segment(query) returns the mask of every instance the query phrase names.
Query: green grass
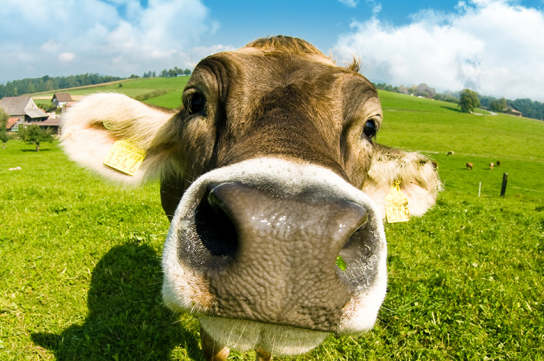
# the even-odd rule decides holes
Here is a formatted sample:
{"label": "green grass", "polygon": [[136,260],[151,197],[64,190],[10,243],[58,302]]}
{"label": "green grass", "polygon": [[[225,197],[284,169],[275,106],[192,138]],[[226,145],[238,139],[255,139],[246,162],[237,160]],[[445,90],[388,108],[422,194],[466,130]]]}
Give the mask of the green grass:
{"label": "green grass", "polygon": [[451,151],[463,156],[474,155],[481,157],[492,157],[496,160],[510,159],[517,160],[539,161],[544,162],[544,145],[541,138],[544,133],[544,122],[525,118],[521,118],[505,115],[473,115],[460,112],[452,103],[415,98],[400,94],[380,91],[380,95],[385,119],[383,129],[378,135],[378,141],[388,145],[405,149],[444,153]]}
{"label": "green grass", "polygon": [[[380,142],[406,149],[420,149],[438,161],[441,178],[447,184],[435,207],[423,217],[399,224],[387,224],[389,287],[376,328],[361,337],[331,338],[309,354],[285,360],[416,360],[489,359],[544,360],[544,307],[542,303],[544,271],[544,123],[506,116],[484,116],[461,114],[452,104],[380,92],[385,114],[385,125],[377,138]],[[160,255],[168,224],[160,205],[158,184],[153,183],[138,189],[117,188],[104,182],[68,161],[57,144],[44,144],[40,153],[34,152],[35,146],[11,140],[5,149],[0,149],[0,260],[0,360],[201,360],[197,321],[191,316],[175,316],[163,306],[160,294],[161,282]],[[180,89],[150,100],[172,106],[181,95]],[[510,174],[506,198],[499,197],[502,172]],[[232,353],[232,360],[252,360],[255,355]],[[487,169],[488,162],[499,160],[504,164],[492,170]],[[465,162],[474,162],[474,171],[464,169]],[[477,197],[478,183],[482,181],[482,197]],[[456,151],[452,157],[445,154],[450,150]]]}
{"label": "green grass", "polygon": [[167,94],[152,98],[143,102],[161,107],[173,109],[181,106],[182,90],[174,91]]}
{"label": "green grass", "polygon": [[[181,105],[181,97],[182,91],[187,83],[189,77],[184,76],[173,78],[161,78],[129,79],[111,84],[91,86],[79,88],[67,89],[61,91],[70,93],[72,95],[88,95],[101,92],[113,92],[127,95],[148,104],[174,109]],[[52,97],[55,92],[33,94],[34,97]],[[35,103],[50,104],[50,99],[34,99]],[[118,86],[122,83],[122,87]]]}

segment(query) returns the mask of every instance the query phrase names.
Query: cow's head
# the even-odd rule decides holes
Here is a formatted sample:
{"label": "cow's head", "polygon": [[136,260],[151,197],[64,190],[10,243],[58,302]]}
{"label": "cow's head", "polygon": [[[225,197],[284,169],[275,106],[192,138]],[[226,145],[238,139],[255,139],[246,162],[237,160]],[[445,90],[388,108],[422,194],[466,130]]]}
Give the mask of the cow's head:
{"label": "cow's head", "polygon": [[[386,243],[383,226],[384,198],[396,180],[408,198],[411,215],[422,215],[434,202],[439,185],[434,164],[421,155],[394,150],[375,143],[374,138],[382,123],[382,112],[376,88],[353,67],[339,67],[306,41],[279,36],[255,41],[240,50],[212,55],[199,62],[183,94],[183,105],[177,111],[168,111],[148,106],[122,95],[105,94],[93,95],[73,107],[64,118],[62,143],[70,158],[119,183],[139,184],[156,176],[160,177],[162,205],[171,222],[163,253],[164,283],[163,292],[165,304],[173,310],[193,313],[199,318],[204,334],[219,345],[244,350],[253,348],[278,354],[296,354],[316,347],[330,332],[338,335],[364,332],[373,326],[386,291]],[[126,140],[147,152],[147,157],[132,177],[102,164],[115,140]],[[340,255],[347,267],[336,265]]]}

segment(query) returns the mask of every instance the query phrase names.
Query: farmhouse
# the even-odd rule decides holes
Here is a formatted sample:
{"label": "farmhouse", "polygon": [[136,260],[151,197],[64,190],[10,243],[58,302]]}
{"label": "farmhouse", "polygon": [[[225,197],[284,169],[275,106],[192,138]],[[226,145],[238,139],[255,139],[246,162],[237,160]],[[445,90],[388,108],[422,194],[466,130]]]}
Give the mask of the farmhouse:
{"label": "farmhouse", "polygon": [[516,116],[522,117],[522,112],[519,111],[509,107],[504,110],[504,113]]}
{"label": "farmhouse", "polygon": [[48,116],[44,111],[37,107],[32,98],[28,96],[22,96],[18,97],[5,97],[0,100],[0,107],[3,108],[10,118],[14,118],[18,120],[12,123],[10,128],[16,127],[20,124],[27,122],[41,122],[46,120]]}
{"label": "farmhouse", "polygon": [[69,93],[55,93],[51,101],[53,105],[57,108],[65,108],[67,104],[68,105],[74,101]]}

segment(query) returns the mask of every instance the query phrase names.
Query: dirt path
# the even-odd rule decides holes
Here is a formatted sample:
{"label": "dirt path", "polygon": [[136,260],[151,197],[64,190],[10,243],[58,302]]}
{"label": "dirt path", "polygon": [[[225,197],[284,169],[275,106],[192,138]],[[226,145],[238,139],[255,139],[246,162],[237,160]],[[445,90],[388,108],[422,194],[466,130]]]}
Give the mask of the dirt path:
{"label": "dirt path", "polygon": [[[75,101],[80,101],[88,95],[71,95],[72,99]],[[44,100],[49,100],[53,98],[50,96],[34,96],[33,99]]]}

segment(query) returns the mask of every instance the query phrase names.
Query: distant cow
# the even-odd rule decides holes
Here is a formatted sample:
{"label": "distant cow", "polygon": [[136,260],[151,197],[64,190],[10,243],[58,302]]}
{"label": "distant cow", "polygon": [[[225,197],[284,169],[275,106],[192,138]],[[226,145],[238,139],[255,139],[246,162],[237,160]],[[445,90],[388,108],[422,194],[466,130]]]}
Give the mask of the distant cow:
{"label": "distant cow", "polygon": [[454,151],[449,151],[447,154],[447,156],[452,155],[454,155]]}
{"label": "distant cow", "polygon": [[496,163],[496,166],[500,166],[501,164],[500,160],[499,159]]}
{"label": "distant cow", "polygon": [[435,165],[423,155],[396,150],[377,144],[374,137],[382,125],[383,115],[376,87],[358,72],[358,66],[340,67],[305,40],[280,36],[255,41],[236,51],[218,53],[200,61],[183,92],[181,108],[172,111],[146,105],[121,94],[93,94],[71,108],[63,118],[62,145],[71,158],[107,178],[122,184],[141,184],[155,177],[160,177],[162,206],[171,223],[164,247],[162,261],[164,280],[162,292],[165,304],[174,311],[194,313],[200,322],[203,351],[207,360],[226,360],[230,348],[242,351],[256,349],[259,359],[268,360],[271,354],[287,355],[305,352],[317,346],[329,335],[359,334],[373,327],[386,292],[386,241],[382,221],[385,215],[384,199],[397,181],[408,200],[409,213],[414,216],[422,215],[435,201],[439,186]]}
{"label": "distant cow", "polygon": [[473,168],[473,164],[468,162],[466,164],[466,168],[472,170]]}
{"label": "distant cow", "polygon": [[491,163],[489,165],[489,170],[493,169],[494,165],[495,164]]}

